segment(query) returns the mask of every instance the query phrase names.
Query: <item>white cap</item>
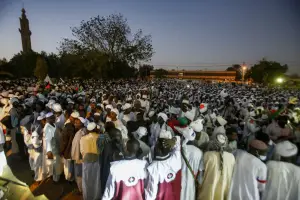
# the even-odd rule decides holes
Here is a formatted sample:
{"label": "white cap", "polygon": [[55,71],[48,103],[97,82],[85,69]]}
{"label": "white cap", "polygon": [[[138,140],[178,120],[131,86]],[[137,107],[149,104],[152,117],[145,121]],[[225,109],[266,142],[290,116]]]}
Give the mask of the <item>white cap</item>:
{"label": "white cap", "polygon": [[275,146],[275,151],[277,155],[284,157],[291,157],[297,155],[298,151],[298,149],[296,145],[288,141],[284,141],[279,143]]}
{"label": "white cap", "polygon": [[52,114],[54,113],[50,112],[48,113],[47,113],[45,117],[48,118],[54,115]]}
{"label": "white cap", "polygon": [[184,104],[189,104],[189,101],[185,99],[181,102]]}
{"label": "white cap", "polygon": [[126,98],[126,101],[131,101],[132,99],[132,97],[130,96]]}
{"label": "white cap", "polygon": [[160,133],[159,134],[159,138],[167,139],[171,139],[172,137],[172,133],[169,131],[163,129],[163,131],[162,129]]}
{"label": "white cap", "polygon": [[192,111],[187,111],[184,115],[185,117],[191,121],[193,121],[195,116],[195,113]]}
{"label": "white cap", "polygon": [[97,112],[93,114],[95,115],[93,116],[100,116],[101,114]]}
{"label": "white cap", "polygon": [[71,117],[76,118],[78,118],[80,116],[78,112],[76,111],[75,111],[71,113]]}
{"label": "white cap", "polygon": [[96,99],[95,98],[91,98],[90,101],[92,103],[96,103]]}
{"label": "white cap", "polygon": [[147,135],[147,129],[144,127],[140,127],[134,132],[132,132],[138,136],[138,138],[140,138]]}
{"label": "white cap", "polygon": [[113,112],[118,116],[119,115],[119,111],[115,108],[114,108],[110,111]]}
{"label": "white cap", "polygon": [[206,103],[201,103],[199,107],[200,109],[200,113],[202,113],[206,112],[208,108],[208,104]]}
{"label": "white cap", "polygon": [[52,106],[53,111],[56,112],[62,112],[62,108],[60,104],[56,103],[55,102]]}
{"label": "white cap", "polygon": [[191,127],[187,127],[183,129],[182,134],[184,137],[186,139],[190,141],[196,140],[195,139],[196,135],[194,131]]}
{"label": "white cap", "polygon": [[39,121],[45,119],[45,115],[41,115],[37,117],[38,122]]}
{"label": "white cap", "polygon": [[155,112],[156,111],[151,110],[148,114],[149,118],[150,117],[154,116]]}
{"label": "white cap", "polygon": [[92,122],[87,125],[87,129],[88,131],[92,131],[97,127],[96,123]]}
{"label": "white cap", "polygon": [[105,109],[111,109],[112,111],[113,107],[112,105],[107,105],[106,104]]}
{"label": "white cap", "polygon": [[78,117],[78,119],[82,122],[80,123],[85,124],[86,120],[82,117]]}
{"label": "white cap", "polygon": [[169,108],[169,113],[177,115],[180,113],[180,108],[176,108],[172,106]]}
{"label": "white cap", "polygon": [[165,123],[168,119],[168,117],[164,112],[163,114],[162,112],[158,114],[158,117],[161,117],[164,121]]}
{"label": "white cap", "polygon": [[221,116],[217,116],[216,120],[218,121],[221,126],[223,126],[227,124],[227,121]]}
{"label": "white cap", "polygon": [[125,110],[131,108],[131,104],[127,103],[126,103],[122,106],[122,110]]}
{"label": "white cap", "polygon": [[194,131],[198,133],[202,131],[203,129],[203,119],[198,119],[195,121],[191,122],[190,126]]}

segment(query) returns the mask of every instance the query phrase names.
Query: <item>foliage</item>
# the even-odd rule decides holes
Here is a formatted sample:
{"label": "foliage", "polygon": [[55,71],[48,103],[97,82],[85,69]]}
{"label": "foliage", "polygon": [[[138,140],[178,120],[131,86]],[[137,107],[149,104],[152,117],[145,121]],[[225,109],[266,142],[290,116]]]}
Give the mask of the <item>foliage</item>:
{"label": "foliage", "polygon": [[36,77],[41,81],[45,79],[47,75],[48,71],[48,67],[46,62],[43,56],[38,56],[37,59],[36,63],[36,67],[34,71],[34,73],[35,77]]}
{"label": "foliage", "polygon": [[143,78],[145,77],[149,77],[150,76],[150,72],[154,69],[153,65],[144,64],[144,65],[139,66],[139,76]]}
{"label": "foliage", "polygon": [[7,59],[5,58],[1,59],[0,60],[0,66],[1,66],[8,63]]}
{"label": "foliage", "polygon": [[[132,33],[127,21],[121,14],[115,14],[107,17],[94,17],[87,21],[82,21],[80,26],[71,28],[74,39],[68,38],[63,39],[58,49],[60,54],[47,53],[43,51],[39,53],[33,51],[26,53],[21,52],[17,54],[7,63],[4,59],[0,60],[0,71],[12,73],[16,78],[23,77],[33,77],[35,74],[42,78],[47,70],[51,78],[75,77],[90,78],[128,78],[137,76],[138,72],[135,65],[141,61],[149,61],[154,53],[153,51],[151,37],[150,35],[144,35],[140,29],[136,33]],[[146,75],[150,72],[146,70]],[[35,68],[38,63],[39,67]],[[45,70],[45,66],[49,69]]]}
{"label": "foliage", "polygon": [[286,65],[281,65],[280,63],[273,61],[268,61],[265,59],[263,59],[253,66],[252,67],[249,72],[249,76],[255,81],[253,82],[262,83],[274,83],[274,82],[276,78],[284,75],[284,73],[286,73],[288,69],[288,66]]}
{"label": "foliage", "polygon": [[232,66],[227,68],[226,71],[236,71],[236,79],[234,80],[238,81],[241,81],[242,79],[242,69],[241,65],[237,64],[233,64]]}
{"label": "foliage", "polygon": [[35,52],[31,51],[33,52],[26,52],[28,53],[22,52],[18,53],[13,56],[9,62],[7,67],[6,67],[5,71],[12,73],[15,77],[32,77],[36,65],[36,61],[39,54]]}
{"label": "foliage", "polygon": [[130,66],[134,66],[138,61],[149,61],[153,54],[153,50],[151,40],[151,36],[149,35],[144,36],[141,30],[134,34],[132,34],[131,30],[128,24],[127,19],[120,14],[114,14],[107,17],[101,17],[99,16],[91,18],[89,21],[82,21],[79,27],[75,27],[71,28],[72,33],[75,39],[69,39],[65,38],[60,44],[59,50],[61,54],[63,53],[80,54],[87,51],[100,52],[103,54],[107,55],[111,64],[118,62],[127,62]]}
{"label": "foliage", "polygon": [[168,73],[168,71],[160,68],[161,69],[156,69],[154,72],[155,79],[156,78],[166,78]]}

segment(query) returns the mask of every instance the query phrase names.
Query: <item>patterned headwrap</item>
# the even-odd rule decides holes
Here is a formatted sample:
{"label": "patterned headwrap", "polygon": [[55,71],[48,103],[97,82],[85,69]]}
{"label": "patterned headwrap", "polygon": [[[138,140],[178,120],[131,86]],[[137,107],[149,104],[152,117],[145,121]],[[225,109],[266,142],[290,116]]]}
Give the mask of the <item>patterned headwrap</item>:
{"label": "patterned headwrap", "polygon": [[223,171],[223,153],[225,148],[227,147],[228,143],[228,139],[226,135],[222,133],[219,133],[215,135],[215,137],[210,140],[207,147],[207,151],[216,151],[220,153],[220,165],[221,175]]}
{"label": "patterned headwrap", "polygon": [[105,144],[109,143],[111,139],[110,138],[108,134],[106,133],[102,134],[101,133],[97,141],[97,145],[99,153],[99,155],[101,155],[105,146]]}

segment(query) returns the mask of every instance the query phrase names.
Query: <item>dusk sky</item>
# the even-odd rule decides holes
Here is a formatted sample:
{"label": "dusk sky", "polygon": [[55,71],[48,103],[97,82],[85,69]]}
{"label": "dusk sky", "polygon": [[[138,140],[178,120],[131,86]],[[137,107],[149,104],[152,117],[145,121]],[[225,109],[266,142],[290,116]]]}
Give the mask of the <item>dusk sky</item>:
{"label": "dusk sky", "polygon": [[[170,0],[46,0],[24,0],[27,17],[30,21],[32,48],[35,51],[57,52],[58,42],[65,37],[72,37],[70,27],[79,25],[81,20],[87,20],[91,17],[99,15],[104,16],[115,13],[121,13],[126,17],[133,32],[141,28],[145,34],[151,34],[155,53],[151,62],[155,67],[167,67],[176,69],[177,66],[198,69],[223,69],[232,64],[245,62],[250,66],[264,57],[290,66],[290,72],[298,72],[300,68],[300,0]],[[21,38],[18,30],[22,4],[22,0],[0,0],[0,58],[5,57],[9,59],[21,50]]]}

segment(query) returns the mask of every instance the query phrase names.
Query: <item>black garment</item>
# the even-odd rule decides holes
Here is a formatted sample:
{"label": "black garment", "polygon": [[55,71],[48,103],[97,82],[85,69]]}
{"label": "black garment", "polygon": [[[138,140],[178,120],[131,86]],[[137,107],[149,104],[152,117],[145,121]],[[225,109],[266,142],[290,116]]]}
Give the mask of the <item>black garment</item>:
{"label": "black garment", "polygon": [[72,142],[74,138],[76,131],[75,133],[75,128],[73,124],[72,123],[68,123],[63,127],[62,134],[62,138],[60,146],[60,155],[61,155],[66,159],[71,159],[71,154]]}
{"label": "black garment", "polygon": [[110,142],[106,144],[103,150],[99,160],[100,162],[100,167],[101,187],[101,191],[103,196],[105,189],[107,180],[110,173],[110,163],[114,161],[120,160],[123,154],[122,155],[123,148],[121,147],[117,147],[114,142]]}

